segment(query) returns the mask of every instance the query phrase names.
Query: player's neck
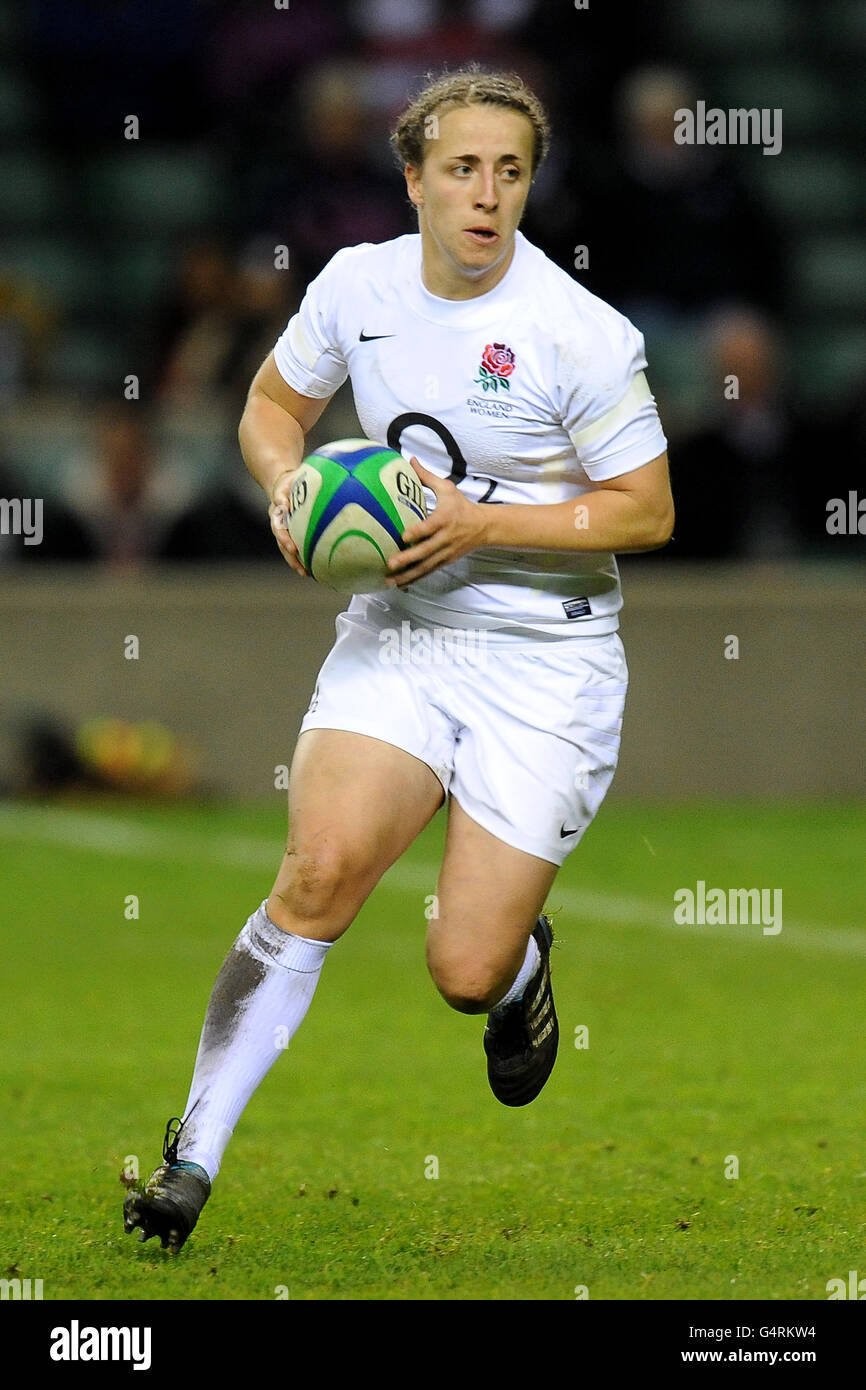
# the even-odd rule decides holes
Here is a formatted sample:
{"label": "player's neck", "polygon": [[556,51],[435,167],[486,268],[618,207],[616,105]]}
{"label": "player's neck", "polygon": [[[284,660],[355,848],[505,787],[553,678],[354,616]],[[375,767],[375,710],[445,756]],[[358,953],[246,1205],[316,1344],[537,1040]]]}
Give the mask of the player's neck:
{"label": "player's neck", "polygon": [[508,272],[514,258],[515,246],[513,239],[507,255],[488,269],[480,273],[462,270],[443,258],[437,246],[422,234],[422,262],[421,275],[424,288],[431,294],[444,299],[463,301],[482,296],[496,287]]}

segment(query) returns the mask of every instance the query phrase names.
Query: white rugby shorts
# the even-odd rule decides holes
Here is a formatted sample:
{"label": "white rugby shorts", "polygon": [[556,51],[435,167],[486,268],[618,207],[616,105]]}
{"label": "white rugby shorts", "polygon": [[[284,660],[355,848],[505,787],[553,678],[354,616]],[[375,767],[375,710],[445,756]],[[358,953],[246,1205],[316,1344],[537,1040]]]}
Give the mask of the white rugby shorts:
{"label": "white rugby shorts", "polygon": [[336,617],[337,639],[322,667],[302,729],[329,728],[361,733],[399,747],[427,764],[468,815],[498,839],[559,866],[579,842],[594,817],[610,785],[617,763],[628,674],[622,643],[617,632],[598,636],[575,636],[549,641],[426,625],[379,600],[356,595],[348,611]]}

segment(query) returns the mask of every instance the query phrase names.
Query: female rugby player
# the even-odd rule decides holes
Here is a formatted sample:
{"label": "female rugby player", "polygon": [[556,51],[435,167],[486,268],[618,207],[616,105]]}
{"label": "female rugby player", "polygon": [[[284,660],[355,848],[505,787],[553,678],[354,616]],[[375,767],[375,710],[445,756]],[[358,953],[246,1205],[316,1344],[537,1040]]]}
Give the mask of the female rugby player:
{"label": "female rugby player", "polygon": [[[644,551],[666,544],[674,525],[665,440],[646,379],[643,338],[630,322],[557,268],[517,230],[530,187],[548,144],[548,120],[535,94],[518,78],[469,68],[433,81],[406,110],[391,137],[418,217],[418,234],[343,249],[323,269],[253,382],[238,434],[246,464],[269,497],[271,527],[288,565],[305,574],[285,526],[290,490],[309,432],[348,375],[365,435],[404,453],[427,489],[432,514],[408,530],[385,592],[354,597],[338,626],[299,737],[290,774],[288,844],[270,895],[248,920],[221,968],[208,1006],[184,1119],[168,1123],[162,1165],[125,1206],[125,1225],[177,1252],[197,1222],[233,1130],[248,1100],[307,1013],[326,954],[351,923],[380,878],[448,799],[446,844],[427,941],[427,963],[437,987],[454,1010],[488,1014],[484,1037],[490,1086],[503,1104],[522,1105],[536,1097],[554,1066],[558,1033],[549,976],[550,922],[541,912],[558,869],[596,814],[616,766],[628,672],[617,630],[621,593],[613,551]],[[405,624],[437,634],[437,661],[383,660],[383,641]],[[467,631],[484,660],[465,661]]]}

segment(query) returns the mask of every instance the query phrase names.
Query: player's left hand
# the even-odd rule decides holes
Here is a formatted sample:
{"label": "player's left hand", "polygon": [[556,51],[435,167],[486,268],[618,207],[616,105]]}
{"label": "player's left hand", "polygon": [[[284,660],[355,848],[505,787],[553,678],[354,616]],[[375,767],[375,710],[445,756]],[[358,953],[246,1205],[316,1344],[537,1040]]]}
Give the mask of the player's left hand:
{"label": "player's left hand", "polygon": [[387,587],[402,588],[440,567],[456,560],[483,543],[486,508],[467,499],[451,481],[441,478],[425,469],[414,456],[409,460],[421,482],[436,494],[436,507],[426,520],[413,525],[404,532],[402,539],[409,548],[387,561],[393,577],[387,581]]}

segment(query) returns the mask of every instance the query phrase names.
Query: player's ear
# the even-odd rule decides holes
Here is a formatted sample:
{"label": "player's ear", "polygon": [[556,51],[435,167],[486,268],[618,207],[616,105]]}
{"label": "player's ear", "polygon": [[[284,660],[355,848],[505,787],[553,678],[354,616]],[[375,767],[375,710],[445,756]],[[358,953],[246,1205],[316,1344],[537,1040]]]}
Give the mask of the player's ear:
{"label": "player's ear", "polygon": [[417,208],[423,205],[423,197],[421,189],[421,170],[411,165],[406,165],[404,171],[409,199]]}

